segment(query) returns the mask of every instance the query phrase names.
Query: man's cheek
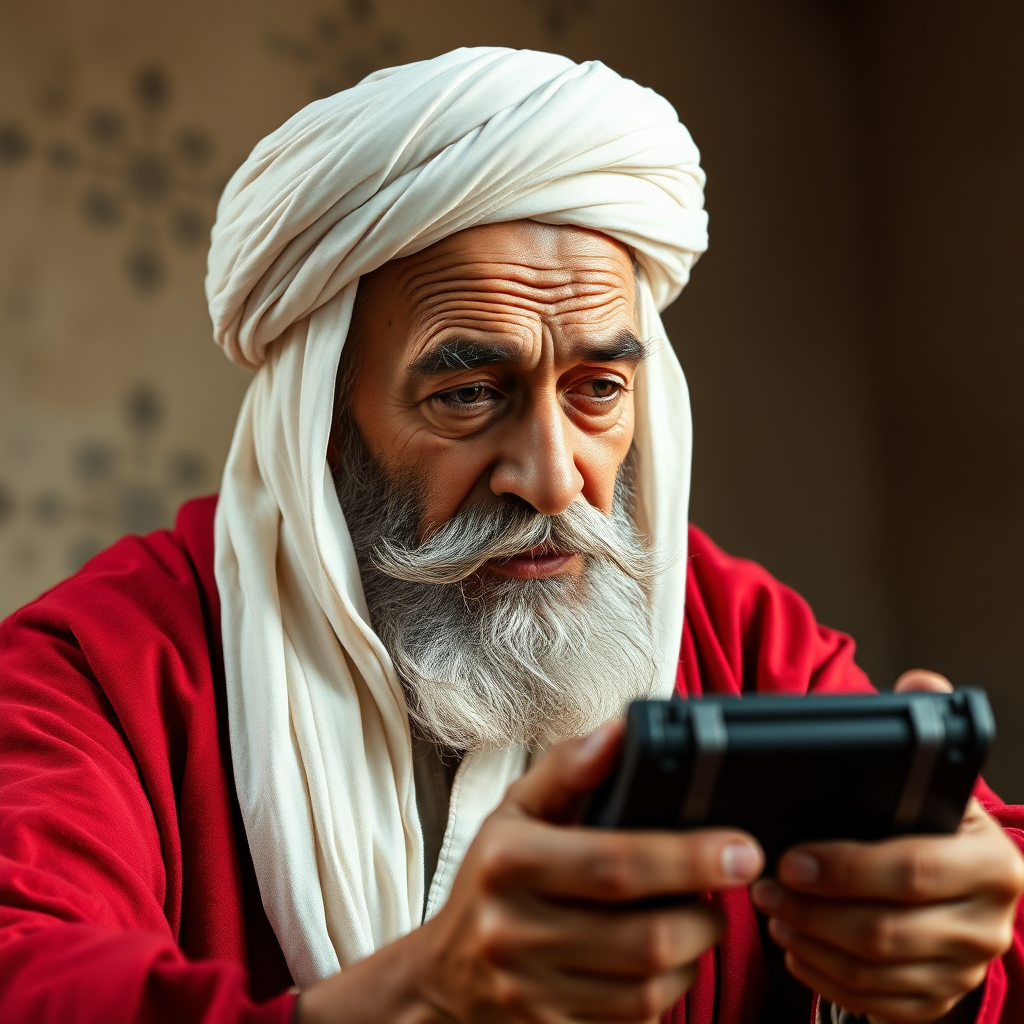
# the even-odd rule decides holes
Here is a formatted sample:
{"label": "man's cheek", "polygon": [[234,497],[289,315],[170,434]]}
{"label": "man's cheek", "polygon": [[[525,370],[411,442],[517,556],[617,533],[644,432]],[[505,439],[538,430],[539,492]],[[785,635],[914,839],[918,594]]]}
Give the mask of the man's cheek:
{"label": "man's cheek", "polygon": [[494,502],[496,497],[490,486],[489,471],[494,462],[468,451],[440,461],[430,472],[431,479],[426,515],[440,525],[456,515],[482,503]]}
{"label": "man's cheek", "polygon": [[576,466],[583,477],[584,483],[582,495],[590,505],[607,514],[612,513],[617,479],[628,457],[632,441],[632,432],[619,436],[587,439],[577,447]]}

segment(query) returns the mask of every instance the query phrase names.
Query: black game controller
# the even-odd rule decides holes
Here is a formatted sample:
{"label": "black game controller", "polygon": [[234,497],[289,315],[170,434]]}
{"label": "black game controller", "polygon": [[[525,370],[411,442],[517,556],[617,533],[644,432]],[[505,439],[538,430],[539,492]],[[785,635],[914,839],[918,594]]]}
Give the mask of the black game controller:
{"label": "black game controller", "polygon": [[673,830],[720,826],[741,828],[753,835],[765,848],[769,870],[782,852],[796,843],[837,839],[872,841],[903,834],[952,833],[957,829],[979,773],[995,739],[995,723],[987,697],[980,689],[967,688],[946,694],[923,692],[861,695],[712,697],[634,702],[628,710],[626,732],[618,761],[584,805],[580,823],[601,828]]}

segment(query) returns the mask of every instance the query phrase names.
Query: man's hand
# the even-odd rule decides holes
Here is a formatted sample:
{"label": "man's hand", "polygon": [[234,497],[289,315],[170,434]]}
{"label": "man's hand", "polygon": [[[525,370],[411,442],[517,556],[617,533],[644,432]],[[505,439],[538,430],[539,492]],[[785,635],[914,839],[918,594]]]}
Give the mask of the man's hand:
{"label": "man's hand", "polygon": [[[1024,859],[998,824],[972,799],[958,832],[954,836],[900,838],[873,844],[841,842],[804,845],[787,852],[778,864],[778,881],[763,879],[752,888],[754,904],[769,917],[769,933],[786,952],[787,969],[804,984],[841,1007],[890,1024],[917,1024],[955,1018],[957,1004],[984,981],[989,961],[1005,953],[1012,941],[1015,909],[1024,886]],[[929,673],[906,674],[898,689],[949,689],[948,681]]]}
{"label": "man's hand", "polygon": [[754,839],[731,829],[682,834],[613,832],[572,826],[582,797],[605,775],[622,735],[621,722],[584,739],[558,744],[539,765],[516,782],[474,840],[459,871],[449,901],[431,921],[382,951],[303,993],[298,1004],[301,1022],[382,1020],[470,1022],[654,1021],[692,985],[699,956],[718,941],[722,926],[720,914],[704,900],[681,902],[679,897],[747,884],[762,871],[763,855]]}
{"label": "man's hand", "polygon": [[760,873],[764,859],[757,844],[742,832],[719,830],[686,834],[616,832],[567,827],[578,809],[581,796],[603,778],[621,736],[620,722],[585,740],[561,744],[536,768],[511,787],[504,802],[485,824],[468,853],[446,906],[423,930],[438,951],[427,989],[429,1001],[446,1017],[461,1021],[654,1020],[692,985],[699,956],[718,941],[722,926],[718,912],[703,900],[679,905],[679,895],[724,889],[748,882]]}

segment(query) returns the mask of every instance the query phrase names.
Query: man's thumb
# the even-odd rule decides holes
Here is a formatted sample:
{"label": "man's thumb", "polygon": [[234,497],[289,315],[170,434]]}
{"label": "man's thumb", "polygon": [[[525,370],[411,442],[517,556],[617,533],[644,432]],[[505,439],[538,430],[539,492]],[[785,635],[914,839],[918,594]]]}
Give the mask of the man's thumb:
{"label": "man's thumb", "polygon": [[624,728],[622,719],[607,723],[585,737],[563,741],[552,748],[538,765],[532,769],[509,789],[509,799],[529,816],[554,823],[568,823],[575,819],[583,797],[601,782],[613,765],[621,745]]}

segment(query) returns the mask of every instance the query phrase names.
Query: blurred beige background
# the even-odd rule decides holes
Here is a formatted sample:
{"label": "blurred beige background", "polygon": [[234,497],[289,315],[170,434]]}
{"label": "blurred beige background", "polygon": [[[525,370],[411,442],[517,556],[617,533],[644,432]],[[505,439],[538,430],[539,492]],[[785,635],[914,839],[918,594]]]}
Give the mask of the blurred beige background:
{"label": "blurred beige background", "polygon": [[730,551],[760,560],[809,599],[823,621],[854,633],[865,669],[884,687],[904,668],[922,664],[990,690],[1003,737],[989,777],[1005,796],[1024,800],[1024,627],[1024,435],[1022,319],[1024,133],[1022,129],[1024,8],[1018,1],[864,0],[434,0],[34,0],[0,0],[0,614],[27,601],[121,534],[168,524],[182,499],[215,490],[246,379],[212,346],[202,290],[206,240],[221,186],[254,143],[307,101],[352,83],[374,67],[430,56],[462,43],[526,46],[600,60],[667,95],[695,136],[707,168],[712,247],[666,321],[693,388],[696,445],[692,517]]}

